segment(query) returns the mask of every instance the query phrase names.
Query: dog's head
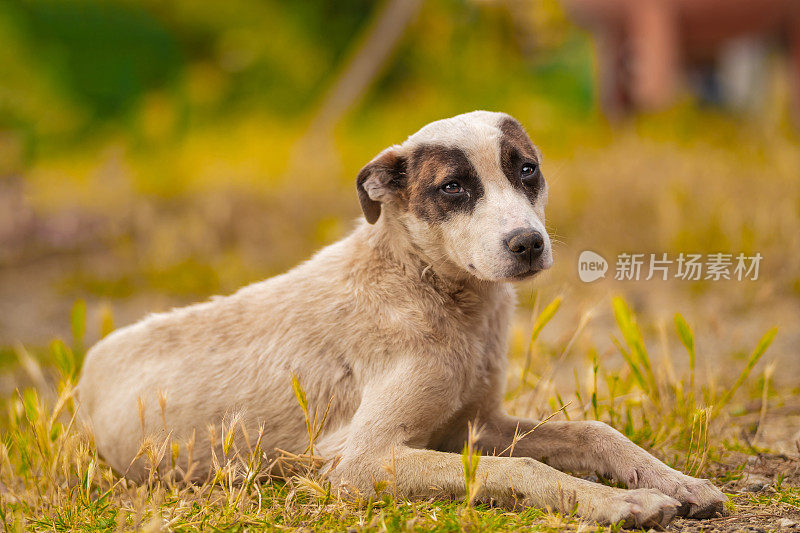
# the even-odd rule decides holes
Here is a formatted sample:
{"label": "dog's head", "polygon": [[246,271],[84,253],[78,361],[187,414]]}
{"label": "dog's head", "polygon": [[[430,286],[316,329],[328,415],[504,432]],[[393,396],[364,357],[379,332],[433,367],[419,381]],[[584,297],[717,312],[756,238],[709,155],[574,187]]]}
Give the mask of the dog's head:
{"label": "dog's head", "polygon": [[547,199],[547,186],[540,169],[540,154],[518,121],[506,114],[477,111],[430,123],[411,136],[401,145],[395,145],[383,151],[359,172],[357,186],[362,209],[368,222],[374,225],[381,215],[398,220],[407,231],[414,245],[425,254],[434,267],[456,268],[480,279],[494,281],[523,279],[552,266],[551,244],[544,225],[544,210]]}

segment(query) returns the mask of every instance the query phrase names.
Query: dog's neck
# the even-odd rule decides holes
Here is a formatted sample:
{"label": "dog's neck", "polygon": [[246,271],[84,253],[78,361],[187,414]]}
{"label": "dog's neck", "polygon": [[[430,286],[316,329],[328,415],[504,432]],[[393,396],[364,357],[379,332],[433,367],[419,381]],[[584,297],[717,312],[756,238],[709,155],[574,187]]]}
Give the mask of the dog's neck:
{"label": "dog's neck", "polygon": [[481,297],[487,297],[499,292],[504,293],[508,292],[508,283],[481,280],[459,268],[449,260],[432,258],[419,246],[415,244],[411,238],[408,230],[399,219],[389,216],[383,216],[373,225],[363,224],[357,231],[362,237],[367,245],[388,262],[401,266],[403,271],[417,280],[427,284],[437,292],[450,295],[458,293],[470,292]]}

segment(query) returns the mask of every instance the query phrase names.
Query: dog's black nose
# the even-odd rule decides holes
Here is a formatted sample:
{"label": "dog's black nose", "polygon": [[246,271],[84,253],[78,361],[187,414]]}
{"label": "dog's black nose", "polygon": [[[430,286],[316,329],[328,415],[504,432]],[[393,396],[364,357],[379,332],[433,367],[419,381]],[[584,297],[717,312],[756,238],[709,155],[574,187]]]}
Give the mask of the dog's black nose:
{"label": "dog's black nose", "polygon": [[506,236],[505,244],[510,252],[521,261],[529,263],[540,256],[544,249],[544,237],[538,231],[526,229],[518,229]]}

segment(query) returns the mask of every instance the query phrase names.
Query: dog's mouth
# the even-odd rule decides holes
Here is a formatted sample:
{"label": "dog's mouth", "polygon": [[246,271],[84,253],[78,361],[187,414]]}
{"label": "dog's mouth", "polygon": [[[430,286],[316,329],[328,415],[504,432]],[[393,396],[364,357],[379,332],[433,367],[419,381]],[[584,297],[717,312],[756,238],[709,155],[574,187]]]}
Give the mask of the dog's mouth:
{"label": "dog's mouth", "polygon": [[521,264],[518,261],[516,264],[506,265],[504,269],[500,269],[484,273],[475,267],[475,264],[469,263],[466,270],[471,274],[479,279],[496,282],[518,282],[533,278],[538,274],[552,266],[552,259],[546,258],[543,260],[536,260],[531,263]]}
{"label": "dog's mouth", "polygon": [[521,281],[532,278],[543,271],[549,269],[552,264],[552,261],[534,261],[531,265],[523,267],[523,270],[521,270],[508,276],[506,279],[513,282]]}
{"label": "dog's mouth", "polygon": [[540,272],[545,269],[539,268],[531,268],[527,270],[513,275],[509,279],[513,281],[520,281],[534,277],[534,276]]}

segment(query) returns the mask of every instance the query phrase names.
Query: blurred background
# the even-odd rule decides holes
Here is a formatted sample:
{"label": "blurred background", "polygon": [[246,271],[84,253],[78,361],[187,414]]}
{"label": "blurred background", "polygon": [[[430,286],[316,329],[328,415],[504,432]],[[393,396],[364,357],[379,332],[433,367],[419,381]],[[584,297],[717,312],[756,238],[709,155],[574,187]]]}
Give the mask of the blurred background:
{"label": "blurred background", "polygon": [[[77,299],[86,301],[88,344],[99,338],[102,322],[124,325],[152,312],[199,300],[281,272],[347,233],[360,215],[353,182],[359,169],[386,145],[399,142],[429,121],[476,109],[502,110],[518,117],[545,155],[543,169],[551,187],[548,226],[557,241],[553,270],[520,288],[521,310],[514,341],[521,344],[529,333],[532,308],[561,294],[565,303],[545,335],[555,340],[573,335],[582,320],[590,321],[578,342],[591,344],[602,357],[613,358],[610,295],[622,294],[646,320],[648,336],[660,340],[678,310],[695,326],[708,373],[724,373],[718,354],[743,358],[767,327],[780,326],[769,356],[782,364],[774,379],[797,391],[800,368],[800,9],[794,0],[366,0],[94,1],[11,1],[0,5],[0,365],[13,365],[16,342],[35,347],[70,334],[70,310]],[[613,281],[614,258],[619,253],[762,253],[758,281]],[[588,248],[612,262],[607,278],[587,285],[577,278],[577,255]]]}

